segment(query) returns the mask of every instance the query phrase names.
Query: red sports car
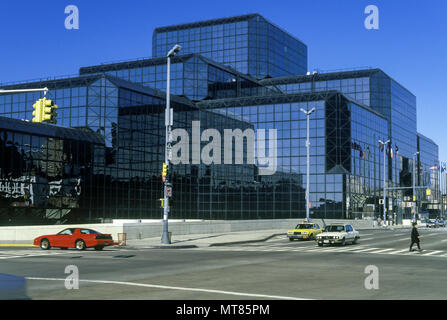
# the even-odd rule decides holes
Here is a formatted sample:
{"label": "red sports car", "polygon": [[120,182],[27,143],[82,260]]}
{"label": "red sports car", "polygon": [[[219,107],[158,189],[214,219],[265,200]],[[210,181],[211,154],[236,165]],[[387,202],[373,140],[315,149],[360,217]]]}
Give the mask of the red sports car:
{"label": "red sports car", "polygon": [[34,246],[40,246],[43,250],[47,250],[53,247],[58,247],[62,249],[75,248],[79,250],[84,250],[91,247],[95,248],[95,250],[102,250],[106,246],[114,245],[114,244],[111,234],[101,234],[101,233],[90,229],[78,228],[67,228],[55,235],[46,235],[38,237],[34,239]]}

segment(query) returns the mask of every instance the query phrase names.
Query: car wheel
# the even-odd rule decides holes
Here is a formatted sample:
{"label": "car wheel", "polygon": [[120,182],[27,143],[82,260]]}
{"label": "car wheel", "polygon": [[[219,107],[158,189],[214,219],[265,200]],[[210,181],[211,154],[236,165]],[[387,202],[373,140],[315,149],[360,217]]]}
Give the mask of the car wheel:
{"label": "car wheel", "polygon": [[323,243],[318,243],[318,246],[321,247],[323,246]]}
{"label": "car wheel", "polygon": [[49,250],[51,247],[50,243],[48,239],[42,239],[40,245],[41,249],[45,250]]}
{"label": "car wheel", "polygon": [[97,246],[93,248],[97,251],[102,251],[104,247],[102,246]]}
{"label": "car wheel", "polygon": [[289,241],[293,241],[294,239],[293,238],[289,238]]}
{"label": "car wheel", "polygon": [[75,244],[76,249],[81,251],[84,250],[85,250],[86,246],[85,247],[85,242],[82,240],[77,240]]}
{"label": "car wheel", "polygon": [[358,239],[359,238],[355,237],[352,243],[355,244],[357,244]]}
{"label": "car wheel", "polygon": [[346,240],[347,239],[343,238],[341,244],[343,246],[347,245],[346,244]]}
{"label": "car wheel", "polygon": [[315,235],[311,234],[308,239],[309,241],[314,240],[314,236]]}

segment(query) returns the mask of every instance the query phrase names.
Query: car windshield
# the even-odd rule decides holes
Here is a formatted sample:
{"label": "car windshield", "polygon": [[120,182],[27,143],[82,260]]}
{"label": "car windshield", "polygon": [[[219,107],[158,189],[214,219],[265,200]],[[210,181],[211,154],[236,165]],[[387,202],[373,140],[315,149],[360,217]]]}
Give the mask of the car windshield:
{"label": "car windshield", "polygon": [[296,227],[296,229],[312,229],[312,225],[308,224],[298,224]]}
{"label": "car windshield", "polygon": [[325,230],[323,231],[328,232],[339,232],[344,231],[344,226],[338,225],[333,225],[331,226],[326,226]]}

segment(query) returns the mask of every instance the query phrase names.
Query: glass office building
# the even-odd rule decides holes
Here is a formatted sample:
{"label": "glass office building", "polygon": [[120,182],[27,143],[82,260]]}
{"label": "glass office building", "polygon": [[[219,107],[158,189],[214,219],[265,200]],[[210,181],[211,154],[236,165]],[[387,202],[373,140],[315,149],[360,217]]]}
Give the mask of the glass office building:
{"label": "glass office building", "polygon": [[[262,95],[277,91],[273,89],[269,89],[262,85],[255,79],[230,68],[226,67],[197,54],[190,54],[176,56],[171,59],[171,92],[176,95],[186,97],[192,100],[199,100],[232,97],[258,95]],[[148,87],[166,91],[167,65],[167,58],[156,58],[154,59],[147,59],[80,68],[79,74],[83,76],[94,74],[106,74]]]}
{"label": "glass office building", "polygon": [[433,191],[430,195],[426,195],[425,190],[420,190],[417,195],[421,202],[421,207],[434,215],[438,216],[438,211],[439,213],[441,199],[440,188],[440,177],[439,150],[438,145],[432,140],[418,132],[417,136],[418,142],[418,148],[419,154],[415,157],[416,173],[415,171],[417,185],[422,186],[426,186]]}
{"label": "glass office building", "polygon": [[[420,205],[434,213],[437,209],[439,181],[433,168],[438,162],[438,145],[416,131],[416,100],[414,95],[378,68],[374,69],[304,75],[307,68],[307,47],[257,14],[159,28],[154,31],[153,58],[92,66],[80,68],[78,77],[1,86],[5,89],[50,88],[47,96],[59,106],[56,125],[31,124],[33,103],[44,95],[40,93],[0,94],[0,124],[2,153],[8,154],[0,165],[0,224],[29,220],[35,223],[95,222],[116,219],[158,219],[163,216],[159,199],[163,197],[161,170],[165,149],[166,51],[179,42],[183,47],[181,54],[171,58],[171,106],[174,111],[174,129],[183,129],[188,140],[188,145],[182,161],[172,166],[170,177],[174,186],[170,217],[180,219],[273,219],[306,217],[306,119],[301,109],[317,108],[310,121],[310,188],[311,218],[370,218],[383,213],[383,187],[402,188],[388,192],[387,210],[401,218],[410,215],[413,175],[413,157],[418,150],[416,186],[431,184],[433,197],[420,197]],[[268,155],[272,141],[257,134],[262,131],[267,135],[276,130],[276,170],[270,175],[262,174],[263,163],[247,161],[260,147],[248,137],[242,138],[243,163],[235,163],[237,139],[231,138],[231,164],[202,161],[204,149],[214,158],[219,152],[224,159],[225,130],[249,132],[266,146]],[[21,182],[20,190],[57,190],[47,201],[31,200],[25,192],[15,198],[7,190]],[[211,142],[220,142],[218,149],[209,150],[210,137],[201,135],[208,129],[214,129],[222,135]],[[39,182],[40,188],[22,185],[26,179]],[[391,140],[390,148],[380,148],[378,141]],[[33,162],[34,153],[39,153],[40,164]],[[37,168],[47,165],[47,172]],[[18,172],[14,165],[22,166]]]}
{"label": "glass office building", "polygon": [[[245,202],[252,198],[258,199],[254,203],[258,204],[257,215],[267,218],[291,218],[305,215],[306,159],[306,116],[299,110],[317,108],[310,121],[311,153],[310,166],[310,199],[313,217],[326,218],[349,218],[362,217],[362,213],[367,204],[379,205],[383,183],[383,174],[381,169],[381,157],[374,138],[387,136],[387,122],[384,117],[370,108],[344,96],[335,91],[277,96],[205,101],[197,104],[200,108],[210,109],[225,114],[238,114],[254,125],[256,129],[277,130],[277,153],[278,171],[281,175],[281,185],[272,181],[272,177],[258,176],[256,187],[267,192],[254,189],[251,196],[249,188],[242,192]],[[247,208],[243,210],[244,214],[250,210],[247,202]],[[297,188],[296,181],[301,182]]]}
{"label": "glass office building", "polygon": [[257,78],[274,77],[303,74],[307,73],[307,46],[301,41],[273,24],[259,14],[248,15],[163,27],[155,29],[152,40],[152,57],[165,57],[169,50],[176,44],[182,45],[182,53],[198,53],[216,62]]}
{"label": "glass office building", "polygon": [[[380,69],[368,69],[342,72],[324,73],[315,73],[311,75],[285,77],[261,80],[260,82],[268,87],[278,89],[285,93],[310,92],[319,92],[329,90],[336,90],[351,98],[368,106],[384,116],[388,122],[388,134],[382,137],[376,137],[376,141],[391,138],[391,150],[387,150],[389,154],[387,163],[388,173],[387,182],[388,186],[396,188],[407,188],[412,186],[412,157],[417,151],[416,131],[417,127],[416,110],[416,97],[410,92]],[[392,198],[396,200],[406,196],[411,196],[411,190],[403,189],[390,191]]]}

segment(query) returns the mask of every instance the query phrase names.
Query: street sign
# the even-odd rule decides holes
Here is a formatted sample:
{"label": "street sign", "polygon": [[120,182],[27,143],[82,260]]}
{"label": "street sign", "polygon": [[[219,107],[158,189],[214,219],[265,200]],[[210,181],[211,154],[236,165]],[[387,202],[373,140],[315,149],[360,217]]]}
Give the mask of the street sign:
{"label": "street sign", "polygon": [[172,197],[172,187],[170,186],[168,186],[165,188],[166,192],[166,196],[168,197]]}
{"label": "street sign", "polygon": [[426,195],[429,196],[431,195],[431,190],[430,189],[426,189]]}

